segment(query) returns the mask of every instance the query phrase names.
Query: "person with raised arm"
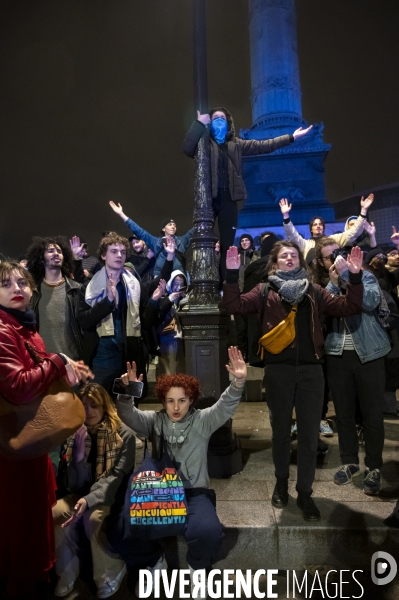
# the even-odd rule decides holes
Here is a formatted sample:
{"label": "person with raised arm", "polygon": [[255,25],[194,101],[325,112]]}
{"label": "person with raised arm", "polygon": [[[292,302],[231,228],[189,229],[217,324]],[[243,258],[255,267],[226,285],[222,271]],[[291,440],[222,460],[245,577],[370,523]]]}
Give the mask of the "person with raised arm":
{"label": "person with raised arm", "polygon": [[[296,243],[306,259],[308,252],[315,247],[317,240],[324,236],[325,225],[324,220],[320,217],[314,217],[311,221],[309,226],[311,235],[310,239],[305,239],[295,228],[290,218],[290,213],[292,206],[285,197],[278,202],[283,216],[283,221],[286,239]],[[374,195],[370,194],[367,198],[362,197],[360,201],[360,215],[354,220],[353,224],[342,233],[332,234],[330,237],[341,247],[352,245],[364,229],[368,210],[374,199]]]}
{"label": "person with raised arm", "polygon": [[226,270],[226,280],[223,287],[223,304],[228,314],[248,315],[256,312],[261,322],[262,332],[261,344],[264,337],[265,386],[267,402],[272,416],[272,444],[276,483],[272,497],[272,504],[277,508],[284,508],[288,502],[288,483],[291,447],[291,423],[293,406],[296,410],[298,437],[298,449],[297,504],[307,521],[316,521],[320,519],[320,512],[311,497],[316,465],[320,418],[323,403],[324,385],[323,367],[324,341],[322,329],[323,315],[348,316],[361,311],[363,287],[361,281],[362,252],[355,247],[348,257],[349,282],[347,295],[339,297],[328,293],[318,285],[312,284],[302,253],[294,242],[278,241],[271,250],[268,271],[268,283],[258,285],[248,293],[240,294],[238,279],[240,260],[236,247],[231,247],[227,253]]}
{"label": "person with raised arm", "polygon": [[[240,352],[236,347],[229,347],[228,354],[230,364],[225,367],[232,377],[232,381],[215,404],[205,409],[197,409],[193,406],[200,394],[199,381],[195,378],[186,374],[163,375],[157,379],[156,394],[163,407],[160,411],[148,410],[142,411],[135,407],[133,398],[129,396],[129,383],[139,380],[135,363],[127,366],[127,372],[121,376],[126,389],[125,395],[118,395],[116,404],[119,416],[126,425],[152,442],[154,448],[160,448],[163,443],[167,452],[174,463],[184,486],[188,507],[189,518],[183,534],[188,545],[187,560],[192,576],[195,571],[209,568],[216,559],[223,537],[222,527],[216,512],[216,494],[210,487],[207,463],[207,453],[210,436],[221,426],[234,416],[240,402],[247,375],[247,368]],[[167,564],[160,544],[149,536],[131,539],[129,544],[118,544],[118,549],[129,565],[143,567],[153,571],[167,568]],[[140,596],[136,587],[136,597]]]}
{"label": "person with raised arm", "polygon": [[109,204],[112,209],[125,223],[129,228],[139,239],[144,241],[148,248],[153,251],[155,256],[154,277],[160,275],[167,253],[164,246],[165,237],[171,236],[175,241],[175,255],[173,265],[173,270],[180,270],[186,273],[184,253],[191,243],[191,238],[195,228],[190,229],[187,233],[182,236],[176,236],[177,226],[173,218],[165,218],[161,224],[161,237],[154,236],[142,228],[125,214],[120,203],[116,204],[111,200]]}
{"label": "person with raised arm", "polygon": [[299,128],[292,134],[283,135],[272,139],[258,140],[246,140],[236,137],[234,122],[231,114],[225,107],[217,107],[204,114],[197,111],[197,118],[192,124],[184,139],[183,150],[186,155],[193,158],[195,154],[199,141],[209,125],[210,137],[210,154],[212,203],[215,219],[218,218],[218,226],[220,234],[221,252],[221,269],[222,279],[224,279],[225,263],[227,250],[234,242],[238,220],[238,202],[246,199],[247,195],[242,172],[242,157],[269,153],[295,142],[310,132],[312,126],[305,129]]}

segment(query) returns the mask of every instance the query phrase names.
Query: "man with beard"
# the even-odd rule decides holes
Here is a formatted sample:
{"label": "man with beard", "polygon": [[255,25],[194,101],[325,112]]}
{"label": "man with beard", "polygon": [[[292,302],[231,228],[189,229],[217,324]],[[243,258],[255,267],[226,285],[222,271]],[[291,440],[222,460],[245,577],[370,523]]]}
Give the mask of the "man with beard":
{"label": "man with beard", "polygon": [[35,237],[27,252],[27,268],[35,279],[36,288],[33,292],[31,304],[36,314],[37,326],[44,341],[48,353],[62,353],[74,360],[82,359],[82,337],[80,323],[82,314],[87,308],[81,286],[71,275],[74,270],[74,263],[79,265],[82,270],[81,261],[75,260],[70,247],[65,239],[61,237]]}
{"label": "man with beard", "polygon": [[140,277],[142,283],[147,283],[153,278],[153,274],[155,263],[154,253],[151,249],[147,247],[146,243],[135,234],[132,234],[128,239],[131,244],[132,250],[132,254],[127,258],[127,262],[132,263],[136,271]]}

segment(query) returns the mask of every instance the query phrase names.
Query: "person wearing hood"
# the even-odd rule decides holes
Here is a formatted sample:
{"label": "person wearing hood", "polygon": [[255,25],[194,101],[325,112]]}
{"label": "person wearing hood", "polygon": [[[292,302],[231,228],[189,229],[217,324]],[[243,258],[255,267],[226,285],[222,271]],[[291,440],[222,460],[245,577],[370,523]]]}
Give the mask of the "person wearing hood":
{"label": "person wearing hood", "polygon": [[[163,280],[153,294],[146,307],[144,313],[144,327],[148,332],[155,328],[159,344],[160,355],[157,367],[157,374],[172,374],[185,371],[185,367],[184,344],[181,325],[178,314],[183,305],[187,303],[187,279],[183,272],[179,270],[175,270],[166,284]],[[167,295],[163,296],[166,290]]]}
{"label": "person wearing hood", "polygon": [[[245,384],[247,369],[241,354],[236,347],[230,347],[228,353],[231,366],[226,365],[226,369],[233,376],[232,381],[215,404],[205,409],[195,409],[193,405],[200,394],[199,383],[196,378],[185,374],[163,375],[157,380],[156,394],[163,407],[160,411],[147,410],[141,411],[135,407],[133,398],[126,395],[117,396],[117,408],[118,414],[124,423],[152,442],[154,448],[159,448],[161,435],[164,441],[167,453],[174,462],[184,485],[188,506],[189,518],[183,534],[188,545],[187,560],[191,575],[197,570],[209,568],[216,559],[223,537],[222,527],[216,512],[216,494],[210,487],[207,463],[207,455],[209,439],[216,430],[232,418],[239,404]],[[153,575],[157,569],[167,569],[167,564],[159,542],[150,540],[148,536],[131,545],[125,558],[128,563],[152,570]],[[138,380],[134,363],[122,377],[122,381],[126,387],[126,394],[129,394],[129,382]],[[123,548],[118,548],[123,556]],[[198,597],[208,597],[202,594]]]}
{"label": "person wearing hood", "polygon": [[304,130],[300,128],[293,133],[271,139],[259,140],[244,140],[236,137],[233,119],[231,114],[225,107],[218,107],[210,110],[209,114],[201,114],[197,110],[197,119],[192,124],[184,139],[183,150],[186,155],[193,158],[199,141],[204,134],[208,125],[210,133],[210,156],[212,193],[214,216],[218,218],[221,246],[221,272],[224,280],[226,254],[229,247],[233,245],[238,221],[238,209],[237,202],[245,200],[247,194],[242,174],[242,157],[249,155],[266,154],[288,145],[297,139],[307,134],[311,127]]}
{"label": "person wearing hood", "polygon": [[[241,315],[257,314],[261,322],[262,334],[274,338],[274,347],[268,346],[264,353],[266,399],[272,415],[273,447],[273,459],[275,467],[276,484],[272,497],[272,505],[279,509],[285,507],[289,500],[288,485],[291,445],[291,432],[292,410],[295,405],[298,431],[298,451],[297,504],[305,520],[316,521],[320,519],[320,513],[311,497],[316,465],[320,418],[323,400],[324,380],[322,367],[324,350],[324,340],[322,330],[323,314],[345,317],[361,311],[363,290],[361,275],[362,254],[359,248],[354,248],[346,263],[350,279],[347,296],[336,297],[310,282],[309,275],[302,253],[294,242],[279,241],[272,248],[269,261],[267,285],[260,284],[246,294],[241,294],[238,285],[238,272],[240,261],[236,247],[231,247],[227,255],[226,278],[223,288],[223,304],[228,314]],[[294,326],[280,337],[282,325],[294,319]]]}
{"label": "person wearing hood", "polygon": [[112,209],[125,223],[129,228],[140,240],[144,241],[147,246],[154,254],[155,264],[153,270],[154,277],[159,276],[167,256],[167,253],[164,247],[165,238],[169,237],[173,237],[175,244],[175,252],[173,268],[178,269],[186,273],[185,259],[184,254],[191,242],[191,238],[194,232],[194,228],[191,228],[187,233],[182,236],[176,236],[177,226],[174,219],[168,217],[162,220],[161,225],[161,237],[154,236],[142,228],[125,214],[120,203],[117,206],[112,200],[108,203]]}
{"label": "person wearing hood", "polygon": [[[317,240],[324,236],[325,226],[324,220],[320,217],[314,217],[311,221],[309,226],[311,235],[311,239],[305,239],[298,232],[294,226],[290,218],[290,212],[292,208],[292,202],[290,205],[286,198],[282,198],[279,203],[283,218],[283,223],[286,236],[286,239],[295,242],[303,253],[306,261],[308,252],[315,247]],[[356,241],[365,228],[367,231],[369,226],[366,219],[368,209],[374,201],[374,195],[370,194],[366,199],[363,196],[360,201],[361,208],[359,217],[351,217],[347,222],[343,233],[332,234],[330,237],[341,247],[348,246],[354,246]]]}

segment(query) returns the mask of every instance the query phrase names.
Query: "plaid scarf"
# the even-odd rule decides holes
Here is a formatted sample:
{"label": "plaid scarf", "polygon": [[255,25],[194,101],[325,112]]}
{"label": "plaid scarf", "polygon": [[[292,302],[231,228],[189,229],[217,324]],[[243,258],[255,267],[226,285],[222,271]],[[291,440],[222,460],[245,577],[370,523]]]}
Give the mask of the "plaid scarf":
{"label": "plaid scarf", "polygon": [[[85,440],[85,460],[89,455],[92,443],[92,436],[96,436],[97,440],[96,482],[103,477],[107,476],[112,468],[124,442],[117,432],[112,433],[110,424],[106,416],[101,423],[93,426],[87,427],[88,435]],[[72,458],[76,434],[67,439],[67,447],[65,457],[68,466]]]}

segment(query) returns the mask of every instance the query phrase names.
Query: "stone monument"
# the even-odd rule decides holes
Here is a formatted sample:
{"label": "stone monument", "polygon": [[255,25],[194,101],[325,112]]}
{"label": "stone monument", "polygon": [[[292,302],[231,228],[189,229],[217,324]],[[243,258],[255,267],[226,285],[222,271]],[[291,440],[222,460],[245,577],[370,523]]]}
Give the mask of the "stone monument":
{"label": "stone monument", "polygon": [[[253,123],[249,129],[241,130],[240,134],[243,139],[266,139],[293,132],[298,128],[309,126],[302,117],[301,94],[297,48],[295,0],[249,0],[249,19],[251,62],[251,96]],[[248,197],[239,216],[239,228],[249,231],[251,227],[268,227],[282,224],[282,218],[278,203],[283,196],[293,202],[292,219],[294,223],[308,223],[314,215],[321,216],[326,222],[335,220],[334,209],[326,202],[324,184],[324,161],[332,145],[323,142],[323,124],[315,124],[311,133],[301,140],[268,155],[244,157],[243,171]]]}

